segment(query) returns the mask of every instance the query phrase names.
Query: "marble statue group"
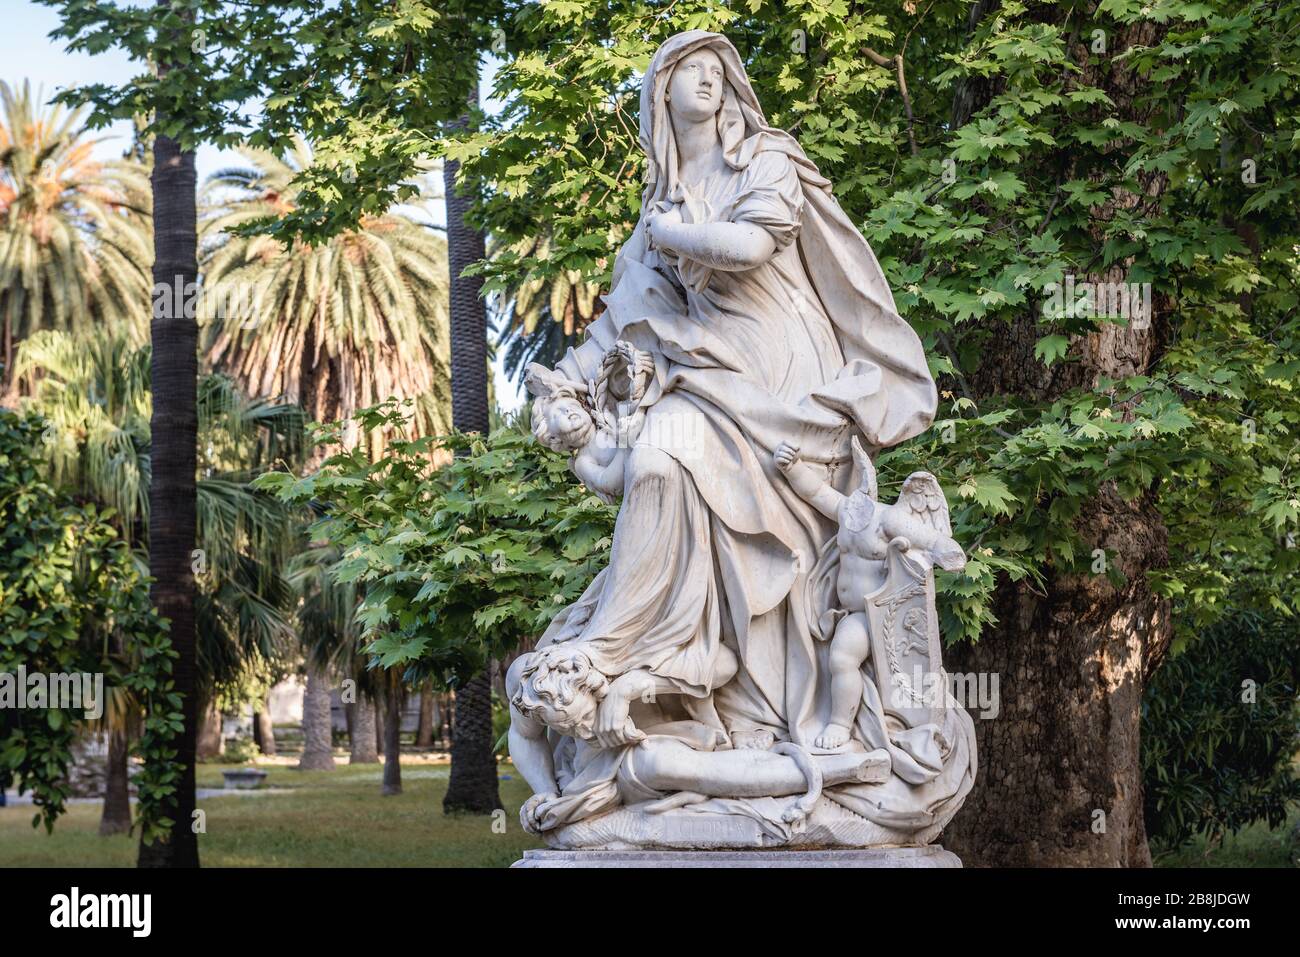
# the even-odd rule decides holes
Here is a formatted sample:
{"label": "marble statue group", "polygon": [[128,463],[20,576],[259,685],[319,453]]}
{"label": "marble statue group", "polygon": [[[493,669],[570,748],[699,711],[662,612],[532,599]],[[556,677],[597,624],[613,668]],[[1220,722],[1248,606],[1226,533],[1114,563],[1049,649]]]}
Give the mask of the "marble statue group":
{"label": "marble statue group", "polygon": [[722,35],[692,30],[666,40],[648,66],[640,96],[640,140],[649,170],[640,219],[617,257],[603,312],[554,370],[532,365],[527,376],[537,441],[570,454],[574,473],[593,493],[620,504],[608,565],[509,670],[510,756],[535,793],[522,808],[523,825],[558,849],[856,848],[931,844],[961,806],[975,779],[976,755],[972,719],[957,703],[922,694],[916,678],[942,670],[934,597],[934,568],[961,569],[966,557],[952,534],[943,490],[927,471],[909,475],[893,502],[880,501],[873,456],[929,428],[938,401],[921,342],[900,314],[877,260],[793,135],[768,125],[735,47]]}

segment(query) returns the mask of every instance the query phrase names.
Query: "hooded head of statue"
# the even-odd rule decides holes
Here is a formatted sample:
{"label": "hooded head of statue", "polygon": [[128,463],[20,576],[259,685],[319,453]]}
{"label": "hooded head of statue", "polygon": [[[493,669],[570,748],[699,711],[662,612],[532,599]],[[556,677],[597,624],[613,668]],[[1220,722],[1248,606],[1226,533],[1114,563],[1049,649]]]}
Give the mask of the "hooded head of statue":
{"label": "hooded head of statue", "polygon": [[[937,398],[921,342],[908,323],[899,315],[890,288],[871,248],[835,200],[830,185],[791,134],[768,124],[735,45],[719,34],[694,29],[670,37],[655,52],[643,78],[640,101],[639,138],[648,162],[640,222],[614,265],[612,288],[617,288],[631,260],[657,269],[661,264],[646,240],[646,218],[670,204],[683,202],[673,113],[693,123],[715,116],[723,162],[734,170],[746,170],[756,155],[774,150],[787,156],[799,179],[804,201],[796,248],[815,292],[831,322],[846,364],[840,377],[871,384],[869,389],[831,388],[824,399],[855,424],[869,446],[880,449],[922,432],[933,418]],[[838,455],[847,459],[847,446]]]}
{"label": "hooded head of statue", "polygon": [[[803,153],[796,140],[786,132],[769,126],[734,45],[723,35],[697,30],[677,34],[665,41],[654,54],[642,84],[640,110],[640,142],[649,162],[644,209],[672,196],[678,184],[678,154],[670,112],[677,112],[689,120],[698,120],[712,112],[716,119],[724,161],[734,169],[744,169],[759,149],[777,149],[788,154],[800,167],[800,177],[807,183],[828,190],[829,183]],[[678,86],[677,101],[673,101],[672,86]]]}

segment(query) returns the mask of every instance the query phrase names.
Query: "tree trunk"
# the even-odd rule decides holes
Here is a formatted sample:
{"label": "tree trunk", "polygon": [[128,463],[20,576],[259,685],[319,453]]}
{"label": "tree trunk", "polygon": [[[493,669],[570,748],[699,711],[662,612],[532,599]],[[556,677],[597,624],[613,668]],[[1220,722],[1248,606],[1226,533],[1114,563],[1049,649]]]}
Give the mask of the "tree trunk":
{"label": "tree trunk", "polygon": [[[444,175],[450,284],[450,336],[452,411],[454,427],[461,431],[476,431],[486,434],[489,428],[487,364],[487,319],[485,303],[481,295],[483,280],[482,276],[461,276],[462,272],[471,265],[485,258],[485,233],[472,227],[464,220],[471,207],[470,198],[463,195],[455,183],[460,164],[445,160]],[[469,116],[464,116],[456,125],[463,128],[469,125]],[[472,108],[477,106],[477,90],[470,100]]]}
{"label": "tree trunk", "polygon": [[372,764],[380,762],[376,739],[376,703],[364,695],[360,695],[352,707],[353,713],[352,728],[350,736],[350,764]]}
{"label": "tree trunk", "polygon": [[174,824],[166,840],[141,843],[138,861],[140,867],[198,867],[198,840],[192,826],[195,807],[195,748],[197,728],[194,552],[196,539],[197,375],[197,322],[185,309],[186,289],[197,280],[196,183],[194,155],[168,136],[157,135],[154,142],[154,166],[151,174],[154,234],[154,306],[151,326],[152,436],[152,473],[150,489],[149,550],[152,602],[169,624],[169,640],[174,651],[173,684],[181,703],[182,728],[171,743],[181,770],[174,792],[164,800],[162,811]]}
{"label": "tree trunk", "polygon": [[[476,431],[486,434],[489,427],[486,338],[486,305],[481,297],[482,277],[460,275],[467,267],[485,257],[485,235],[465,222],[471,201],[455,186],[459,163],[444,161],[448,250],[450,269],[450,333],[453,425],[460,431]],[[491,725],[490,676],[484,673],[457,690],[449,787],[444,802],[444,810],[488,813],[500,807]],[[477,108],[477,87],[470,94],[470,109]],[[459,126],[469,126],[469,114],[461,118]]]}
{"label": "tree trunk", "polygon": [[332,750],[332,736],[329,682],[325,672],[314,665],[309,665],[303,703],[303,728],[304,746],[298,768],[304,770],[332,770],[335,766]]}
{"label": "tree trunk", "polygon": [[415,746],[420,749],[428,750],[434,748],[434,697],[431,688],[425,687],[420,690],[419,707],[419,718],[416,736]]}
{"label": "tree trunk", "polygon": [[975,719],[980,765],[974,790],[942,840],[968,863],[1003,866],[1151,866],[1143,820],[1139,735],[1142,693],[1156,658],[1167,645],[1172,630],[1168,602],[1151,595],[1141,571],[1164,561],[1168,538],[1152,503],[1128,505],[1108,491],[1096,503],[1088,521],[1097,526],[1096,546],[1116,551],[1129,584],[1117,590],[1105,576],[1053,576],[1041,592],[1010,584],[998,588],[995,611],[999,622],[976,643],[951,649],[947,670],[998,674],[1002,710],[994,720]]}
{"label": "tree trunk", "polygon": [[253,714],[253,729],[254,741],[264,756],[275,756],[277,752],[274,731],[274,727],[270,712],[270,695],[269,691],[261,698],[260,709]]}
{"label": "tree trunk", "polygon": [[442,692],[435,696],[434,708],[435,734],[439,745],[443,747],[449,747],[451,739],[451,728],[453,712],[452,697],[451,692]]}
{"label": "tree trunk", "polygon": [[[1105,574],[1067,575],[1049,568],[1044,586],[1001,581],[995,597],[996,625],[986,629],[978,643],[951,648],[945,663],[947,671],[997,674],[1001,711],[994,720],[975,720],[980,763],[975,787],[942,840],[969,864],[1005,866],[1151,866],[1144,826],[1138,729],[1143,691],[1173,636],[1169,602],[1151,594],[1146,572],[1168,563],[1168,536],[1152,494],[1127,503],[1108,485],[1083,511],[1078,524],[1083,539],[1117,563],[1126,583],[1117,588]],[[1161,358],[1169,300],[1156,294],[1149,327],[1103,325],[1088,335],[1071,337],[1071,362],[1045,367],[1032,353],[1043,330],[1031,315],[989,328],[982,366],[969,378],[977,401],[991,395],[1014,395],[1036,403],[1048,402],[1075,388],[1095,388],[1102,377],[1114,380],[1149,372]],[[1085,47],[1076,48],[1088,81],[1105,89],[1122,118],[1146,125],[1152,119],[1134,108],[1135,88],[1145,80],[1113,56],[1131,45],[1155,43],[1158,25],[1140,22],[1115,39],[1111,57],[1090,61]],[[1090,211],[1099,248],[1106,224],[1120,211],[1154,201],[1166,185],[1162,174],[1140,174],[1141,193],[1112,192],[1108,201]],[[1120,262],[1106,274],[1081,277],[1094,281],[1125,282],[1126,266]],[[1046,160],[1072,172],[1073,157],[1065,153]]]}
{"label": "tree trunk", "polygon": [[456,690],[449,787],[443,804],[445,812],[465,811],[486,814],[502,807],[499,795],[496,758],[494,754],[491,718],[491,678],[490,669]]}
{"label": "tree trunk", "polygon": [[384,796],[399,795],[402,791],[400,760],[400,740],[403,693],[400,681],[391,680],[384,696],[386,711],[384,722],[385,756],[382,788],[380,793]]}
{"label": "tree trunk", "polygon": [[109,735],[104,801],[98,833],[103,836],[127,833],[131,830],[132,820],[129,792],[129,731],[124,721],[111,728]]}
{"label": "tree trunk", "polygon": [[222,732],[223,716],[215,699],[200,710],[200,722],[196,742],[196,759],[209,760],[219,757],[223,750],[223,737]]}
{"label": "tree trunk", "polygon": [[12,373],[14,348],[12,322],[7,315],[3,321],[3,354],[1,358],[4,367],[0,371],[0,405],[8,407],[17,405]]}

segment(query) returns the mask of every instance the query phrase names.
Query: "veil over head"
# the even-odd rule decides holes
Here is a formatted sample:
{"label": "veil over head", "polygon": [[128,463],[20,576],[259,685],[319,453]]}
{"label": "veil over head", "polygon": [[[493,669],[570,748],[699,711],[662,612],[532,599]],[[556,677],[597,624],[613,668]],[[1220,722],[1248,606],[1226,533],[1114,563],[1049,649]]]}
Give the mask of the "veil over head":
{"label": "veil over head", "polygon": [[[898,312],[887,281],[870,246],[847,217],[832,194],[831,185],[789,132],[769,126],[735,46],[722,34],[694,30],[675,35],[660,45],[649,65],[641,87],[639,140],[647,156],[647,178],[640,221],[618,258],[647,262],[651,254],[645,240],[645,217],[677,193],[678,155],[666,94],[674,67],[687,55],[704,47],[721,58],[726,82],[717,121],[725,162],[734,169],[743,169],[761,152],[776,151],[788,156],[797,173],[805,197],[804,216],[797,243],[805,269],[833,326],[846,362],[841,387],[831,383],[816,399],[853,419],[873,448],[890,446],[926,430],[933,419],[938,399],[920,339]],[[850,380],[873,379],[879,370],[879,387],[869,396],[858,394]],[[627,264],[615,262],[613,286],[617,287]]]}
{"label": "veil over head", "polygon": [[647,185],[642,209],[648,209],[671,194],[677,183],[678,156],[666,99],[668,85],[675,67],[684,57],[703,47],[719,56],[724,68],[725,82],[717,122],[725,161],[734,169],[744,169],[756,152],[775,149],[786,154],[798,165],[801,182],[828,191],[831,185],[806,156],[795,138],[785,131],[769,126],[734,45],[723,35],[696,30],[675,35],[659,47],[651,61],[641,88],[639,130],[640,143],[647,157]]}

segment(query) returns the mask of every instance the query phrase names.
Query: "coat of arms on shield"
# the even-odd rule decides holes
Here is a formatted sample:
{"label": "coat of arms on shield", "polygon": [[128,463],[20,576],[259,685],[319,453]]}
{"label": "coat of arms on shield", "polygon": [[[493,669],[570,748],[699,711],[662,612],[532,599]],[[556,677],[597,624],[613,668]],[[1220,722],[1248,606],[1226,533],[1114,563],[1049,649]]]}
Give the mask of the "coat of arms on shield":
{"label": "coat of arms on shield", "polygon": [[895,715],[910,728],[940,721],[945,698],[938,624],[936,619],[934,578],[930,567],[908,556],[902,539],[896,539],[888,548],[886,577],[883,586],[866,596],[866,611],[870,625],[871,655],[877,688],[886,713]]}

